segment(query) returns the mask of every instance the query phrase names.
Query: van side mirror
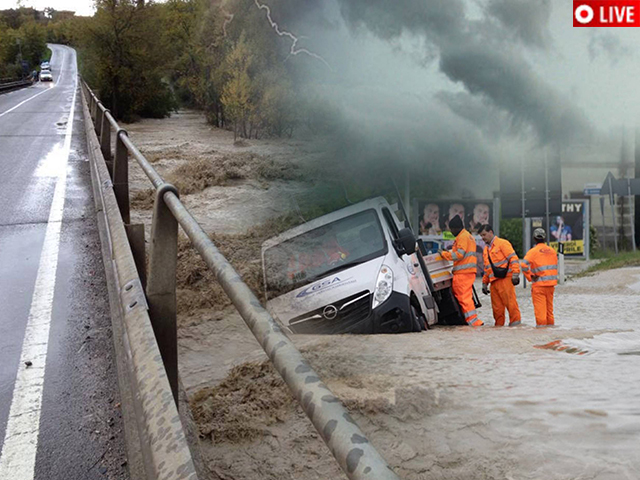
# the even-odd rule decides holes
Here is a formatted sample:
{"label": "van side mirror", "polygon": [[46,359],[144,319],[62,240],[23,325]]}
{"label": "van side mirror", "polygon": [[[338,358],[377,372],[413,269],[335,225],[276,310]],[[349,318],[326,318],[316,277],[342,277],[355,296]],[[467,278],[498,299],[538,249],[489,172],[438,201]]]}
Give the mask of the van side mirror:
{"label": "van side mirror", "polygon": [[399,231],[398,238],[396,242],[399,252],[398,253],[412,255],[416,250],[416,239],[411,229],[409,228],[405,228]]}

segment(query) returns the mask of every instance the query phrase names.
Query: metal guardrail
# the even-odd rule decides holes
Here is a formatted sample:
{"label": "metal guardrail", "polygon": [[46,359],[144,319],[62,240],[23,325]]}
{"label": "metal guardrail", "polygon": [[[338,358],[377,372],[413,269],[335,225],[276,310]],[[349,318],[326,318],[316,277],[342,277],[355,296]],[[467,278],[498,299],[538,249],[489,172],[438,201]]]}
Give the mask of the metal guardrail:
{"label": "metal guardrail", "polygon": [[[317,430],[342,469],[350,480],[400,480],[365,436],[341,402],[328,388],[267,311],[182,203],[175,187],[165,182],[131,141],[128,136],[83,80],[83,87],[104,157],[113,182],[113,188],[124,224],[129,222],[128,160],[131,154],[156,189],[151,232],[151,247],[146,288],[146,297],[151,321],[174,395],[177,400],[178,370],[177,366],[176,279],[178,224],[180,225],[216,278]],[[136,262],[145,277],[144,258],[138,258]],[[115,133],[115,152],[110,151],[112,129]],[[144,257],[144,252],[137,251],[137,255]]]}
{"label": "metal guardrail", "polygon": [[28,80],[19,80],[21,81],[17,81],[5,83],[0,84],[0,93],[24,87],[29,86],[33,83],[32,82]]}

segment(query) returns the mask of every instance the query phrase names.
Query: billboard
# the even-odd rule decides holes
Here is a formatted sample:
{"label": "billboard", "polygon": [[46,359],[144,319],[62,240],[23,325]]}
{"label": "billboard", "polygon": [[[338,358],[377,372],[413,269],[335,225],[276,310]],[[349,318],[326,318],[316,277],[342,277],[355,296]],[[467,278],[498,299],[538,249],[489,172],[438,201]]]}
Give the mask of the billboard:
{"label": "billboard", "polygon": [[[554,215],[550,217],[550,226],[549,231],[550,245],[557,251],[559,242],[564,243],[564,251],[565,255],[574,256],[585,256],[585,238],[588,227],[585,221],[585,200],[564,200],[561,207],[562,211],[560,215]],[[542,217],[532,219],[532,229],[540,227],[546,229],[546,220]]]}
{"label": "billboard", "polygon": [[450,220],[456,215],[460,216],[463,221],[465,228],[475,235],[479,226],[488,223],[493,225],[493,200],[422,200],[418,202],[417,212],[419,216],[418,221],[414,224],[418,225],[419,235],[441,236],[445,239],[453,239],[448,225]]}
{"label": "billboard", "polygon": [[424,241],[425,254],[434,253],[441,249],[444,249],[452,245],[455,239],[449,228],[449,221],[456,215],[462,219],[465,227],[475,238],[477,247],[478,265],[478,276],[483,274],[483,260],[482,255],[484,243],[477,233],[479,226],[487,223],[493,225],[493,200],[418,200],[417,205],[418,219],[414,225],[417,225],[420,238]]}

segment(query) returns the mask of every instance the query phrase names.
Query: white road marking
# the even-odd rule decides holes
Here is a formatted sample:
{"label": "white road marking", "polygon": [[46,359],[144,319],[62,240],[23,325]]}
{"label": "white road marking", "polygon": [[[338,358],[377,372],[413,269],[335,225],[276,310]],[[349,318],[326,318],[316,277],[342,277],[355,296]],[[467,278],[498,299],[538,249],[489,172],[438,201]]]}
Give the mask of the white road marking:
{"label": "white road marking", "polygon": [[[67,166],[69,157],[77,86],[77,77],[74,83],[74,90],[64,143],[60,153],[63,159],[60,166],[47,226],[28,319],[23,344],[4,441],[0,455],[0,479],[30,480],[34,478],[45,370],[57,270],[60,237],[66,189]],[[26,367],[25,362],[31,362],[31,367]]]}
{"label": "white road marking", "polygon": [[63,50],[63,58],[61,64],[60,70],[59,72],[57,82],[56,80],[55,85],[56,87],[62,78],[63,77],[64,63],[66,59],[66,50],[67,49]]}
{"label": "white road marking", "polygon": [[0,117],[1,117],[13,111],[29,101],[38,96],[51,90],[51,88],[47,88],[21,102],[15,106],[4,112],[0,113]]}

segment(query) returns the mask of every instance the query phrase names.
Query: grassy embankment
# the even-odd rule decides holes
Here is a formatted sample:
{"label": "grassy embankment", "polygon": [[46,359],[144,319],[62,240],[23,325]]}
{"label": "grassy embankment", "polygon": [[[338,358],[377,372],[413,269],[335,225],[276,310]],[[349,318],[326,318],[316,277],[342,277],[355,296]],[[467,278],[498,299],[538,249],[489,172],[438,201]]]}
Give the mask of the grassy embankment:
{"label": "grassy embankment", "polygon": [[598,252],[593,255],[593,259],[600,259],[600,262],[591,266],[584,271],[575,276],[576,278],[592,275],[598,272],[613,269],[627,267],[640,266],[640,251],[636,252],[624,252],[617,254],[607,251],[603,252]]}

